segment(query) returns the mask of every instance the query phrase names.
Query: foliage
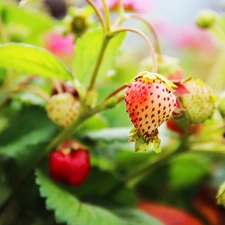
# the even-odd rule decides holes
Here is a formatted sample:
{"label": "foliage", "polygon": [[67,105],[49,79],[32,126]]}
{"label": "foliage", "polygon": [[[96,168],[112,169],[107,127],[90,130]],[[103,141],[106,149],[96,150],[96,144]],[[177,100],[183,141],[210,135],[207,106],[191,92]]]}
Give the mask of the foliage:
{"label": "foliage", "polygon": [[[103,5],[91,0],[82,1],[80,8],[78,2],[68,8],[63,18],[57,19],[50,15],[46,5],[38,1],[24,1],[19,6],[13,1],[4,1],[0,3],[0,174],[0,224],[9,225],[15,224],[32,225],[52,224],[84,225],[100,224],[115,225],[163,225],[158,214],[145,213],[138,205],[141,199],[157,205],[161,203],[191,212],[203,223],[210,224],[210,216],[205,215],[195,204],[203,197],[198,191],[209,186],[213,193],[218,192],[210,207],[221,210],[221,219],[225,208],[219,208],[218,203],[224,207],[224,182],[225,178],[224,167],[225,121],[223,104],[218,104],[224,99],[224,61],[225,21],[224,16],[213,12],[213,18],[204,11],[198,19],[198,23],[207,27],[207,31],[194,28],[193,35],[189,29],[187,36],[184,31],[173,32],[179,35],[175,40],[169,40],[169,35],[164,36],[143,15],[128,12],[127,9],[138,12],[142,12],[136,0],[127,5],[122,2],[113,6],[102,0]],[[139,130],[133,128],[124,103],[127,85],[138,80],[145,81],[142,70],[149,70],[149,86],[153,82],[166,84],[167,91],[174,92],[177,103],[172,119],[166,118],[162,126],[154,128],[154,135],[147,136]],[[77,146],[65,146],[68,140],[75,140],[80,143],[83,149],[89,151],[91,162],[91,172],[82,184],[73,186],[55,181],[48,172],[49,154],[56,149],[65,153],[76,150]],[[50,97],[65,92],[69,93],[79,104],[78,115],[70,125],[63,128],[51,121],[46,111]],[[130,129],[135,133],[129,136],[132,142],[137,137],[143,146],[148,141],[161,145],[162,153],[156,154],[151,148],[146,151],[134,152],[135,144],[128,142]],[[135,19],[146,25],[152,35],[153,45],[141,27],[128,27],[121,24],[130,19]],[[160,42],[175,42],[170,55],[177,55],[179,59],[164,55],[167,50]],[[203,119],[203,111],[206,100],[211,108],[210,115]],[[210,34],[211,40],[217,44],[209,49],[208,36],[199,42],[198,36],[205,37]],[[195,125],[184,112],[188,112],[197,119]],[[46,41],[49,34],[53,34],[50,44]],[[188,96],[188,105],[182,102]],[[134,32],[138,37],[129,34]],[[137,95],[142,92],[137,89]],[[172,27],[167,28],[172,32]]]}

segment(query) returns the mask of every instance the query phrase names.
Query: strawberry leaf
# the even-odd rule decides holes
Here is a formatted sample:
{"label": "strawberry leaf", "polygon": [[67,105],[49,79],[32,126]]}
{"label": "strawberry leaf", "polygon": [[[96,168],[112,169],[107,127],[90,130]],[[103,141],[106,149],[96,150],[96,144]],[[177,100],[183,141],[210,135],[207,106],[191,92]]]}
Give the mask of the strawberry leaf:
{"label": "strawberry leaf", "polygon": [[101,225],[105,225],[107,220],[107,225],[125,225],[123,221],[118,217],[112,213],[102,208],[93,205],[81,203],[77,198],[59,186],[53,181],[48,178],[41,170],[36,170],[36,183],[40,186],[40,190],[41,196],[46,198],[46,206],[48,210],[55,210],[55,218],[58,223],[65,223],[69,225],[91,225],[96,224]]}
{"label": "strawberry leaf", "polygon": [[55,78],[63,80],[70,80],[73,78],[67,67],[53,55],[51,53],[44,49],[33,45],[13,43],[4,44],[0,45],[0,66],[17,70],[29,74],[38,74],[38,75],[50,78]]}
{"label": "strawberry leaf", "polygon": [[223,182],[220,186],[218,191],[217,198],[217,204],[219,204],[225,206],[225,182]]}
{"label": "strawberry leaf", "polygon": [[130,128],[124,127],[120,127],[122,128],[108,128],[97,131],[91,131],[84,134],[83,138],[85,138],[96,141],[100,141],[110,143],[114,142],[127,143],[128,139],[128,136]]}
{"label": "strawberry leaf", "polygon": [[48,178],[42,170],[38,169],[36,171],[36,182],[40,187],[40,192],[41,196],[46,198],[46,206],[48,210],[55,210],[55,216],[57,223],[65,223],[68,225],[91,225],[96,224],[101,225],[105,225],[107,220],[107,225],[140,225],[138,224],[147,225],[164,225],[153,217],[149,216],[143,212],[135,209],[126,208],[122,208],[118,209],[113,213],[105,209],[92,205],[80,202],[72,193],[62,186],[57,185],[54,181]]}
{"label": "strawberry leaf", "polygon": [[44,147],[49,140],[54,136],[57,131],[57,126],[52,123],[48,118],[45,111],[38,107],[24,107],[10,120],[8,125],[6,129],[0,133],[0,155],[2,156],[9,157],[15,159],[19,166],[24,167],[28,164],[30,164],[30,160],[36,157]]}
{"label": "strawberry leaf", "polygon": [[[74,62],[74,69],[75,75],[78,80],[86,86],[89,82],[96,63],[101,46],[103,38],[102,30],[96,29],[95,30],[91,30],[86,32],[81,39],[78,39],[76,46]],[[125,38],[125,34],[121,33],[112,39],[109,43],[104,54],[99,73],[99,79],[104,78],[102,77],[106,76],[108,70],[112,69],[113,65],[115,62],[115,56],[116,52],[122,43],[124,38]]]}

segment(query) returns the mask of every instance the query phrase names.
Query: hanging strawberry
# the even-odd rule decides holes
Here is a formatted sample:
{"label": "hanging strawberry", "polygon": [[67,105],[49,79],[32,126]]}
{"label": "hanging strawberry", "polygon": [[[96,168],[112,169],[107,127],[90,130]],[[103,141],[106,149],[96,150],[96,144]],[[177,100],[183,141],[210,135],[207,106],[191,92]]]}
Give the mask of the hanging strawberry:
{"label": "hanging strawberry", "polygon": [[160,144],[160,140],[158,136],[158,129],[161,124],[169,119],[172,115],[177,105],[177,100],[173,90],[174,84],[162,76],[156,73],[151,73],[146,71],[138,74],[130,83],[126,91],[125,102],[126,106],[126,110],[134,126],[134,127],[130,132],[130,141],[135,143],[135,151],[148,150],[152,143],[154,143],[154,149],[157,153],[161,152]]}
{"label": "hanging strawberry", "polygon": [[57,149],[50,154],[49,161],[49,169],[50,175],[54,180],[66,183],[72,185],[80,185],[86,178],[89,174],[90,168],[90,159],[88,151],[78,142],[76,141],[68,141],[61,144],[58,149]]}

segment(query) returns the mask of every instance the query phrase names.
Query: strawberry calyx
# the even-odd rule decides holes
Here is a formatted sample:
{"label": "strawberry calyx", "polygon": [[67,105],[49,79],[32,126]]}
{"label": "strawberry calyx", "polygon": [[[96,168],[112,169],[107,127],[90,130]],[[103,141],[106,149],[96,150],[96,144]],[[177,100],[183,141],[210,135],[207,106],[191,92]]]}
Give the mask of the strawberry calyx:
{"label": "strawberry calyx", "polygon": [[129,136],[130,137],[129,142],[135,142],[135,152],[146,151],[152,146],[153,143],[154,150],[157,154],[161,153],[161,145],[160,147],[161,140],[158,136],[158,129],[154,130],[156,131],[150,135],[143,134],[138,131],[134,126],[130,131]]}
{"label": "strawberry calyx", "polygon": [[145,82],[145,81],[149,83],[149,82],[154,83],[152,82],[157,82],[157,81],[164,84],[168,89],[168,90],[173,91],[176,86],[174,83],[163,76],[157,73],[154,73],[146,71],[143,71],[139,73],[138,72],[137,76],[136,76],[128,83],[132,83],[132,82],[140,80]]}

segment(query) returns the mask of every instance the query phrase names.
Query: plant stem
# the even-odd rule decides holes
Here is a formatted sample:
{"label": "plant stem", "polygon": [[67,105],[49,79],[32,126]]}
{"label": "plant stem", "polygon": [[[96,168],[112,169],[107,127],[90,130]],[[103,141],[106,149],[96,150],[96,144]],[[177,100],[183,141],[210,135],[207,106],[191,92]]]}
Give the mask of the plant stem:
{"label": "plant stem", "polygon": [[103,8],[104,8],[105,18],[106,29],[106,33],[109,33],[111,29],[110,16],[108,7],[106,3],[106,0],[102,0]]}
{"label": "plant stem", "polygon": [[127,84],[125,84],[121,86],[115,90],[106,97],[104,101],[106,101],[118,93],[124,89],[129,85]]}
{"label": "plant stem", "polygon": [[[23,91],[28,91],[38,95],[43,98],[46,102],[49,102],[50,98],[50,96],[45,92],[41,89],[37,87],[31,86],[27,86],[22,89],[20,90]],[[19,90],[15,90],[17,91],[12,91],[14,92],[21,91]]]}
{"label": "plant stem", "polygon": [[124,8],[122,2],[122,0],[118,0],[118,10],[120,18],[124,18],[125,17],[125,13]]}
{"label": "plant stem", "polygon": [[151,32],[153,36],[154,40],[155,51],[158,53],[159,57],[161,56],[161,51],[158,37],[156,33],[154,28],[152,26],[149,21],[145,19],[142,15],[133,13],[131,14],[127,14],[126,19],[133,18],[138,19],[144,23],[149,29]]}
{"label": "plant stem", "polygon": [[121,33],[119,32],[124,32],[128,31],[136,33],[142,37],[146,42],[148,46],[150,55],[151,55],[153,67],[152,72],[155,73],[156,73],[158,68],[157,67],[157,62],[153,46],[152,44],[146,35],[141,31],[137,29],[130,27],[122,27],[124,28],[119,28],[112,31],[112,34]]}
{"label": "plant stem", "polygon": [[92,90],[95,84],[99,69],[100,69],[100,67],[105,51],[108,44],[110,40],[110,38],[106,36],[103,39],[101,47],[97,60],[93,73],[91,79],[88,89],[87,88],[86,98],[87,100],[87,96],[91,90]]}
{"label": "plant stem", "polygon": [[104,19],[101,12],[99,10],[95,3],[91,0],[86,0],[92,7],[94,10],[101,24],[102,28],[105,34],[106,30],[106,26],[104,20]]}

